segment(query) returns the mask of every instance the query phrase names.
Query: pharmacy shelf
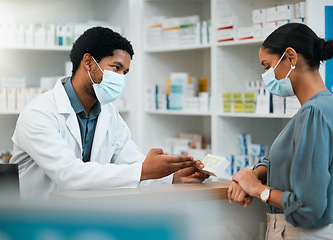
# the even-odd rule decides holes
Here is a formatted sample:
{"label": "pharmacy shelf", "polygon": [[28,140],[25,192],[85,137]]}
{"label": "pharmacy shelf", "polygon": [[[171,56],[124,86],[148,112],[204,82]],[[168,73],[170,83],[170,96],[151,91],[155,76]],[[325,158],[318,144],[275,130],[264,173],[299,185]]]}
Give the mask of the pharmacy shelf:
{"label": "pharmacy shelf", "polygon": [[262,38],[258,39],[253,39],[239,40],[227,41],[223,42],[219,42],[218,41],[217,46],[222,47],[228,46],[232,46],[245,45],[243,46],[250,45],[258,45],[263,43],[264,39]]}
{"label": "pharmacy shelf", "polygon": [[16,115],[20,114],[20,111],[0,111],[0,115]]}
{"label": "pharmacy shelf", "polygon": [[164,52],[179,51],[186,51],[191,50],[206,49],[211,47],[211,45],[210,44],[206,44],[204,45],[192,45],[184,46],[166,47],[159,48],[145,49],[145,52],[148,53],[160,53]]}
{"label": "pharmacy shelf", "polygon": [[70,46],[0,46],[0,49],[7,50],[25,50],[42,51],[70,51],[72,47]]}
{"label": "pharmacy shelf", "polygon": [[211,116],[211,112],[203,112],[195,111],[177,110],[146,110],[146,113],[150,114],[165,115],[174,115],[191,116]]}
{"label": "pharmacy shelf", "polygon": [[293,114],[271,114],[273,113],[267,114],[249,113],[226,113],[222,112],[224,113],[218,113],[217,116],[224,117],[231,117],[248,118],[263,118],[288,119],[292,118],[295,115]]}

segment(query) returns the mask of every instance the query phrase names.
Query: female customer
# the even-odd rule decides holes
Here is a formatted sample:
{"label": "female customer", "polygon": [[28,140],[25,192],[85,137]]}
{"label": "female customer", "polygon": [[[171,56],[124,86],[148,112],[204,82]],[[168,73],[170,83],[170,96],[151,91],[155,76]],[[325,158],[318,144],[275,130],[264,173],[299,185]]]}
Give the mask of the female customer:
{"label": "female customer", "polygon": [[235,201],[246,206],[251,203],[252,197],[256,197],[269,204],[269,209],[266,239],[333,239],[333,233],[333,135],[333,96],[327,89],[318,71],[320,62],[333,58],[333,41],[326,41],[318,37],[310,28],[303,24],[291,23],[282,26],[269,35],[262,45],[259,52],[259,59],[266,71],[262,76],[266,88],[273,94],[285,97],[296,95],[302,107],[281,132],[272,144],[269,156],[261,160],[252,170],[244,169],[235,174],[228,192],[229,201]]}

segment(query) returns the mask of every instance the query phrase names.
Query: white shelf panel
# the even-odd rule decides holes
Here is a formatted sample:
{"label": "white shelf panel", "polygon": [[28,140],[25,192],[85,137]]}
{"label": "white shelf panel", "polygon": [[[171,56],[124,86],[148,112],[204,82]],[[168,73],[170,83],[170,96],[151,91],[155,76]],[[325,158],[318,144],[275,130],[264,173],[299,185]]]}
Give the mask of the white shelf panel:
{"label": "white shelf panel", "polygon": [[5,49],[12,50],[29,50],[46,51],[70,51],[72,47],[70,46],[0,46],[0,50],[1,49],[7,50]]}
{"label": "white shelf panel", "polygon": [[146,113],[150,114],[165,115],[175,115],[192,116],[211,116],[211,113],[209,112],[190,111],[183,110],[146,110]]}
{"label": "white shelf panel", "polygon": [[231,46],[248,45],[257,45],[262,44],[265,39],[263,38],[259,38],[261,39],[253,39],[241,40],[227,41],[223,42],[219,42],[218,41],[217,46]]}
{"label": "white shelf panel", "polygon": [[193,45],[183,46],[165,47],[159,48],[145,49],[145,52],[148,53],[156,53],[165,52],[180,51],[195,50],[202,49],[206,49],[211,47],[211,45],[209,44],[202,45],[202,44],[200,45]]}
{"label": "white shelf panel", "polygon": [[293,114],[266,114],[248,113],[219,113],[216,115],[223,117],[233,117],[250,118],[268,118],[281,119],[285,118],[288,119],[293,117],[295,115]]}
{"label": "white shelf panel", "polygon": [[20,111],[0,111],[0,115],[16,115],[20,114]]}

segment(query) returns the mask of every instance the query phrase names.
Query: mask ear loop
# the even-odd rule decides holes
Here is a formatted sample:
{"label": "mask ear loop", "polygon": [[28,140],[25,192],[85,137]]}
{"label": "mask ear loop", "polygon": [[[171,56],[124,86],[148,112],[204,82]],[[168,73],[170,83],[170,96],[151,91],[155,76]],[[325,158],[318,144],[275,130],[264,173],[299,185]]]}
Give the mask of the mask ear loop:
{"label": "mask ear loop", "polygon": [[92,83],[95,84],[91,77],[89,70],[87,70],[89,77]]}
{"label": "mask ear loop", "polygon": [[92,55],[92,57],[93,59],[99,68],[102,72],[103,74],[104,72],[101,68],[97,62],[94,58]]}
{"label": "mask ear loop", "polygon": [[291,65],[291,68],[286,77],[286,79],[294,68],[295,70],[295,66]]}
{"label": "mask ear loop", "polygon": [[275,66],[273,70],[275,70],[278,65],[281,61],[285,54],[285,51],[282,56],[281,56],[279,60]]}

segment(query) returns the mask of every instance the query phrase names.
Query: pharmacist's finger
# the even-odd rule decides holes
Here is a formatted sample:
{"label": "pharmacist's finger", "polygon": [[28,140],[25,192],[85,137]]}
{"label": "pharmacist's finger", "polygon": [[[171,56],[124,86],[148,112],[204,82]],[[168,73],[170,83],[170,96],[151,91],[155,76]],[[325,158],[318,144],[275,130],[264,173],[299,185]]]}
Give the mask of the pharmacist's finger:
{"label": "pharmacist's finger", "polygon": [[203,169],[204,168],[204,164],[199,160],[194,160],[194,166],[200,169]]}

